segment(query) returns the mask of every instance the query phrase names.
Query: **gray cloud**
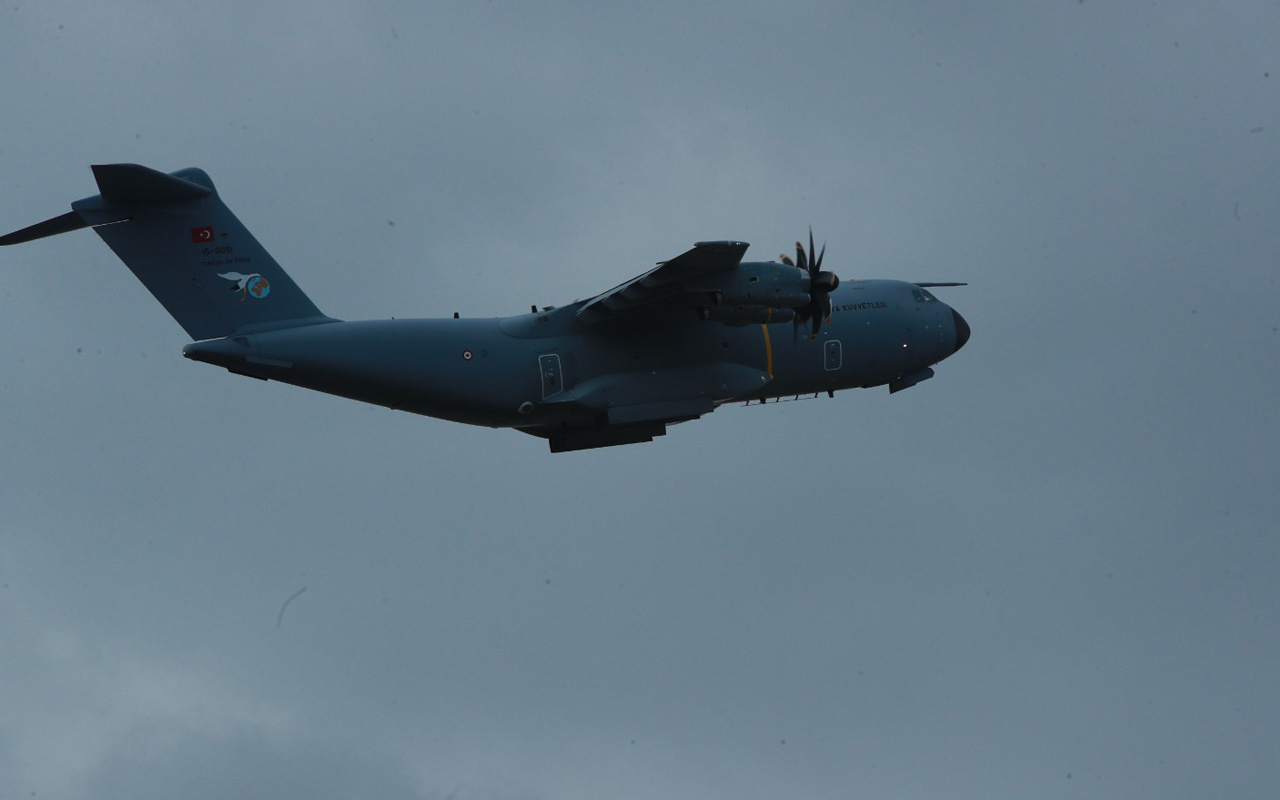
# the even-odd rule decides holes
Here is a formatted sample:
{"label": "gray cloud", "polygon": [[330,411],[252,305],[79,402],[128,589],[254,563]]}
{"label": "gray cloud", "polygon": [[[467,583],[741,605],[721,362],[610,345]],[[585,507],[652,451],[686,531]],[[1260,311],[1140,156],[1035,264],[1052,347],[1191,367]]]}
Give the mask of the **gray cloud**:
{"label": "gray cloud", "polygon": [[926,2],[853,10],[823,3],[733,8],[310,3],[305,14],[261,3],[179,9],[66,2],[0,8],[0,218],[14,230],[94,192],[88,164],[109,161],[207,168],[231,206],[324,310],[341,318],[505,314],[594,294],[705,238],[745,238],[759,257],[775,256],[812,224],[840,275],[971,281],[947,296],[974,325],[973,342],[920,388],[718,412],[648,445],[553,458],[531,437],[450,425],[222,374],[181,359],[182,331],[88,232],[3,250],[0,295],[0,625],[0,789],[13,795],[186,796],[596,797],[935,796],[1269,797],[1274,792],[1277,642],[1277,287],[1277,39],[1271,4],[997,4],[982,11]]}

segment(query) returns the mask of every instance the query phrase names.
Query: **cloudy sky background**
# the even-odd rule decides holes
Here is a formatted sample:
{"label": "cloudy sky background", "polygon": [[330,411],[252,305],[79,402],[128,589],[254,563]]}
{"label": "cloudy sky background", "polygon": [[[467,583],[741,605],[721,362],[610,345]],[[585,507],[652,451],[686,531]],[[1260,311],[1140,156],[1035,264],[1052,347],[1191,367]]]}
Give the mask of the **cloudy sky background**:
{"label": "cloudy sky background", "polygon": [[882,389],[762,408],[724,408],[651,444],[551,457],[541,439],[423,419],[234,375],[180,358],[183,332],[92,233],[82,232],[0,251],[0,797],[618,798],[1271,797],[1280,778],[1280,422],[1275,414],[1280,386],[1280,10],[1274,2],[921,2],[700,5],[684,3],[106,3],[11,0],[0,12],[0,229],[23,228],[97,192],[88,165],[120,161],[209,171],[227,202],[325,312],[343,318],[504,315],[593,295],[704,239],[743,238],[756,258],[775,257],[811,224],[840,276],[970,281],[944,295],[973,325],[973,341],[928,383],[891,397]]}

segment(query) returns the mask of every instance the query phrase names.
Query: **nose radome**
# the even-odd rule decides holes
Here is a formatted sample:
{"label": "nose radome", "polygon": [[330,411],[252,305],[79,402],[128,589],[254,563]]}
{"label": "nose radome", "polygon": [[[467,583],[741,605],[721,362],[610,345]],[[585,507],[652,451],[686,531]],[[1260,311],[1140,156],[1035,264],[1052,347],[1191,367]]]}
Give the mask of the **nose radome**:
{"label": "nose radome", "polygon": [[957,352],[966,344],[970,337],[971,333],[969,325],[959,313],[952,309],[955,329],[955,341],[953,353]]}

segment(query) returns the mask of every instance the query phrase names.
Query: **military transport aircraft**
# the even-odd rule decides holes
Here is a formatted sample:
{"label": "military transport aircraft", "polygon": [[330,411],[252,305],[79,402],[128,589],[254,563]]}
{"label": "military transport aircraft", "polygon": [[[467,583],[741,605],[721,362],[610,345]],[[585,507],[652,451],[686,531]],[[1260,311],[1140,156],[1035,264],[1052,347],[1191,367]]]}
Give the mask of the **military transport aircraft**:
{"label": "military transport aircraft", "polygon": [[744,263],[745,241],[707,241],[591,299],[505,318],[339,321],[320,311],[223,203],[205,171],[188,168],[168,174],[130,163],[93,166],[100,194],[72,203],[72,211],[0,238],[6,246],[91,226],[192,337],[182,355],[261,380],[274,380],[391,408],[475,425],[509,427],[548,440],[552,453],[650,441],[672,424],[695,419],[728,402],[755,402],[886,385],[894,393],[934,376],[931,367],[957,352],[971,336],[968,323],[927,289],[965,284],[840,279],[821,268],[824,253],[796,242],[796,259]]}

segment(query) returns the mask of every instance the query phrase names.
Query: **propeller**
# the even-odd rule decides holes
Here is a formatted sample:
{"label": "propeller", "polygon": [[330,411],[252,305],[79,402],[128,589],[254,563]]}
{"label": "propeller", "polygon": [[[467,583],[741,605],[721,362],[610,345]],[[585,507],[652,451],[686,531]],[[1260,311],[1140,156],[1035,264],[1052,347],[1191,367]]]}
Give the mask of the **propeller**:
{"label": "propeller", "polygon": [[812,320],[810,339],[816,338],[824,322],[829,321],[832,311],[832,302],[829,294],[839,286],[839,278],[834,273],[820,269],[825,251],[825,242],[820,252],[816,251],[811,227],[809,233],[808,256],[801,241],[796,241],[796,261],[784,254],[780,256],[782,263],[797,267],[809,273],[811,302],[806,306],[796,310],[794,325],[797,330],[803,322]]}

